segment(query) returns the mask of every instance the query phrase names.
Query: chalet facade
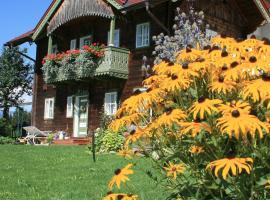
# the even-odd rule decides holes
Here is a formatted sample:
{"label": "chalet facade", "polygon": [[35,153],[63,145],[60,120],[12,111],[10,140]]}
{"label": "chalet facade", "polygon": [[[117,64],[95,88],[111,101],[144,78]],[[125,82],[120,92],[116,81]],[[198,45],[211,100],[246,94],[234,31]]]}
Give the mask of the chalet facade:
{"label": "chalet facade", "polygon": [[[31,31],[8,42],[8,46],[15,46],[31,40],[36,43],[37,49],[33,91],[32,124],[41,130],[66,131],[73,137],[86,137],[89,132],[99,127],[101,113],[104,112],[108,115],[113,115],[116,111],[118,105],[132,94],[135,89],[142,87],[141,83],[144,77],[141,68],[143,55],[150,57],[153,49],[152,36],[157,35],[162,32],[169,33],[174,22],[175,7],[186,8],[188,3],[184,0],[107,0],[54,0],[36,27]],[[206,19],[213,31],[238,38],[245,38],[247,34],[253,32],[261,23],[270,21],[268,0],[196,0],[194,7],[205,12]],[[76,73],[70,76],[64,74],[64,69],[60,67],[53,77],[42,72],[42,60],[48,54],[66,51],[70,49],[79,49],[94,42],[99,42],[107,45],[104,58],[93,72],[83,71],[83,78]],[[78,70],[74,64],[74,71]]]}

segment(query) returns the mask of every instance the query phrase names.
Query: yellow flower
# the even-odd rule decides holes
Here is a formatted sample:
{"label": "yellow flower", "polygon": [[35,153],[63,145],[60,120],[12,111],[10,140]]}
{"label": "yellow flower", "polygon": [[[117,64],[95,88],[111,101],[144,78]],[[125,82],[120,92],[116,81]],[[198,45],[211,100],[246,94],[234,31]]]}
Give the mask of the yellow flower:
{"label": "yellow flower", "polygon": [[223,134],[227,133],[230,137],[235,136],[238,140],[240,136],[241,135],[243,139],[246,139],[248,134],[249,134],[253,137],[255,137],[257,130],[259,134],[260,139],[261,138],[263,137],[263,129],[268,132],[269,132],[268,128],[265,123],[261,122],[256,116],[248,114],[244,112],[241,113],[241,110],[236,109],[231,112],[232,113],[227,113],[225,112],[222,117],[217,120],[217,126],[219,127]]}
{"label": "yellow flower", "polygon": [[117,193],[119,194],[108,193],[108,195],[102,199],[105,200],[137,200],[138,198],[138,196],[137,195],[129,194]]}
{"label": "yellow flower", "polygon": [[183,63],[182,65],[178,64],[176,64],[170,68],[168,69],[170,69],[168,73],[168,74],[173,75],[177,75],[179,77],[183,77],[187,78],[194,77],[199,77],[199,74],[191,67],[193,66],[188,64],[190,63]]}
{"label": "yellow flower", "polygon": [[110,190],[113,188],[114,184],[116,184],[119,189],[120,187],[121,182],[123,182],[124,183],[129,180],[128,176],[126,176],[134,173],[133,170],[129,169],[133,166],[132,164],[128,164],[127,166],[122,169],[119,169],[115,170],[115,176],[113,176],[113,177],[109,183],[108,186]]}
{"label": "yellow flower", "polygon": [[191,146],[189,151],[193,154],[199,154],[204,152],[204,151],[203,147],[194,145],[192,146]]}
{"label": "yellow flower", "polygon": [[112,130],[116,132],[117,131],[119,131],[119,129],[125,126],[131,126],[129,125],[134,124],[136,125],[143,119],[145,114],[143,113],[135,113],[128,116],[125,116],[121,118],[114,120],[109,126]]}
{"label": "yellow flower", "polygon": [[137,130],[132,130],[129,135],[130,136],[127,136],[125,143],[127,146],[130,142],[133,143],[135,142],[142,137],[144,133],[143,129],[139,128],[135,129]]}
{"label": "yellow flower", "polygon": [[231,92],[236,90],[236,84],[237,86],[236,82],[227,80],[226,79],[225,81],[223,76],[221,76],[217,79],[219,80],[216,80],[211,83],[209,88],[211,92],[217,92],[218,94],[222,93],[224,94],[231,93]]}
{"label": "yellow flower", "polygon": [[231,111],[238,110],[240,113],[249,114],[251,110],[251,105],[250,107],[249,103],[241,101],[232,101],[231,103],[221,104],[220,104],[218,108],[222,113],[223,114],[229,114],[227,113],[231,114],[233,112]]}
{"label": "yellow flower", "polygon": [[211,128],[207,123],[203,122],[199,122],[195,121],[196,122],[180,122],[179,124],[181,128],[180,133],[181,135],[185,135],[191,133],[191,136],[194,137],[198,135],[202,130],[204,130],[210,133],[211,133]]}
{"label": "yellow flower", "polygon": [[265,185],[265,188],[270,189],[270,180],[268,180]]}
{"label": "yellow flower", "polygon": [[117,155],[122,157],[130,159],[134,156],[134,152],[132,150],[128,149],[123,149],[119,151],[118,151]]}
{"label": "yellow flower", "polygon": [[214,172],[216,177],[219,177],[218,173],[223,167],[222,174],[222,178],[226,180],[228,175],[231,169],[231,171],[233,176],[236,176],[242,173],[243,169],[244,170],[249,174],[252,169],[253,159],[251,158],[226,158],[218,160],[212,162],[207,165],[206,169],[216,170]]}
{"label": "yellow flower", "polygon": [[194,62],[196,60],[201,58],[202,56],[202,51],[195,49],[193,49],[189,47],[188,47],[184,50],[180,51],[176,57],[177,62],[187,62],[185,61]]}
{"label": "yellow flower", "polygon": [[217,99],[213,99],[213,100],[202,97],[200,97],[197,102],[193,103],[193,104],[190,109],[190,112],[193,113],[193,118],[196,119],[198,118],[197,114],[198,115],[199,114],[199,118],[202,119],[204,119],[205,113],[205,112],[209,115],[210,115],[214,112],[218,112],[218,109],[214,106],[221,104],[222,102],[221,100]]}
{"label": "yellow flower", "polygon": [[165,113],[158,117],[153,123],[152,129],[153,128],[158,128],[162,126],[170,127],[174,124],[178,124],[184,119],[187,117],[185,113],[180,109],[168,109]]}
{"label": "yellow flower", "polygon": [[242,94],[244,99],[252,98],[253,102],[257,102],[261,100],[270,95],[270,76],[266,74],[264,74],[261,79],[254,80],[250,82],[247,82],[247,83],[243,90]]}
{"label": "yellow flower", "polygon": [[186,89],[190,86],[190,84],[192,81],[190,79],[183,76],[178,76],[173,74],[171,77],[167,78],[161,83],[160,87],[165,90],[169,92],[173,92]]}
{"label": "yellow flower", "polygon": [[176,179],[178,173],[179,174],[180,174],[184,172],[185,168],[186,167],[182,164],[172,164],[170,161],[168,167],[164,167],[164,168],[167,172],[167,177],[174,177],[172,178]]}

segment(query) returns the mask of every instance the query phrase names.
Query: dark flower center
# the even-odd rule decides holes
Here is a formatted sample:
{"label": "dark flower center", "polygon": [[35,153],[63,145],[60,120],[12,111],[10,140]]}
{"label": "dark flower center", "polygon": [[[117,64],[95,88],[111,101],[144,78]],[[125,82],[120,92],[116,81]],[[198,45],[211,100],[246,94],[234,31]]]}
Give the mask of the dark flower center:
{"label": "dark flower center", "polygon": [[206,99],[205,97],[201,96],[198,100],[199,103],[203,103]]}
{"label": "dark flower center", "polygon": [[192,46],[191,45],[187,45],[186,49],[186,53],[188,53],[192,52]]}
{"label": "dark flower center", "polygon": [[113,194],[112,191],[108,191],[110,192],[107,192],[107,195]]}
{"label": "dark flower center", "polygon": [[136,131],[137,130],[132,130],[130,133],[130,135],[134,135]]}
{"label": "dark flower center", "polygon": [[165,111],[166,115],[170,115],[172,113],[173,109],[171,108],[166,108]]}
{"label": "dark flower center", "polygon": [[168,61],[168,66],[174,66],[174,62],[170,61],[169,63]]}
{"label": "dark flower center", "polygon": [[203,58],[198,58],[197,57],[196,62],[204,62],[206,60]]}
{"label": "dark flower center", "polygon": [[222,68],[222,71],[224,71],[228,70],[228,68],[225,64]]}
{"label": "dark flower center", "polygon": [[222,51],[221,56],[223,57],[227,57],[228,56],[228,52],[226,51]]}
{"label": "dark flower center", "polygon": [[254,56],[251,56],[249,60],[251,63],[255,63],[257,60],[258,59]]}
{"label": "dark flower center", "polygon": [[270,73],[263,73],[262,78],[263,81],[270,81]]}
{"label": "dark flower center", "polygon": [[138,89],[134,91],[133,94],[133,95],[137,95],[141,94],[141,91]]}
{"label": "dark flower center", "polygon": [[203,50],[210,50],[211,48],[211,46],[209,45],[205,46],[204,45]]}
{"label": "dark flower center", "polygon": [[116,169],[114,173],[116,174],[114,175],[119,175],[121,173],[121,169]]}
{"label": "dark flower center", "polygon": [[197,118],[193,121],[196,123],[200,123],[201,121],[201,119],[199,118]]}
{"label": "dark flower center", "polygon": [[176,170],[175,166],[174,168],[173,166],[172,171],[175,172]]}
{"label": "dark flower center", "polygon": [[232,112],[232,116],[236,118],[240,116],[240,112],[237,110],[233,110]]}
{"label": "dark flower center", "polygon": [[178,77],[177,75],[172,75],[171,78],[172,80],[176,80]]}
{"label": "dark flower center", "polygon": [[118,195],[117,196],[117,200],[122,200],[124,197],[125,196],[120,194]]}
{"label": "dark flower center", "polygon": [[234,68],[240,64],[236,61],[235,61],[231,63],[230,67],[233,68]]}
{"label": "dark flower center", "polygon": [[221,49],[217,46],[213,46],[209,51],[209,53],[213,51]]}
{"label": "dark flower center", "polygon": [[152,90],[151,86],[150,88],[147,89],[146,92],[151,92]]}
{"label": "dark flower center", "polygon": [[221,84],[222,83],[224,82],[224,77],[222,76],[220,76],[218,80]]}
{"label": "dark flower center", "polygon": [[182,69],[188,69],[189,65],[186,61],[185,63],[182,64]]}

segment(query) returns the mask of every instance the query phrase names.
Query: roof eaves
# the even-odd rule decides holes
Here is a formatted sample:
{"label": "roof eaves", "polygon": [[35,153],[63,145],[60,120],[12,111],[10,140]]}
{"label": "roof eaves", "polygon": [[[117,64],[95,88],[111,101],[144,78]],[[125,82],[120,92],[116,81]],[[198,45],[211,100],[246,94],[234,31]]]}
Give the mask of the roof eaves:
{"label": "roof eaves", "polygon": [[38,37],[42,31],[45,27],[49,20],[52,16],[56,10],[62,2],[62,0],[54,0],[54,1],[46,12],[42,19],[41,20],[38,24],[32,37],[33,41],[35,41]]}
{"label": "roof eaves", "polygon": [[108,0],[106,1],[118,10],[120,10],[124,8],[123,6],[118,3],[114,0]]}
{"label": "roof eaves", "polygon": [[261,0],[254,0],[255,3],[259,9],[261,13],[267,22],[270,23],[270,13],[266,7],[263,1]]}

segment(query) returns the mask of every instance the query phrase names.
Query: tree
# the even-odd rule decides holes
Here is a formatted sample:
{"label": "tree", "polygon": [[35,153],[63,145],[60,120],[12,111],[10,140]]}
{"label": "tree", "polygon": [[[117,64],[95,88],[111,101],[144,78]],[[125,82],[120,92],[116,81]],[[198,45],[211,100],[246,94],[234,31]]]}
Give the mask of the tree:
{"label": "tree", "polygon": [[8,120],[9,116],[9,108],[12,106],[16,106],[23,102],[22,97],[25,94],[31,95],[32,76],[31,75],[32,67],[30,64],[26,63],[22,55],[26,53],[26,49],[21,50],[17,47],[5,47],[0,58],[0,105],[3,109],[3,117]]}

